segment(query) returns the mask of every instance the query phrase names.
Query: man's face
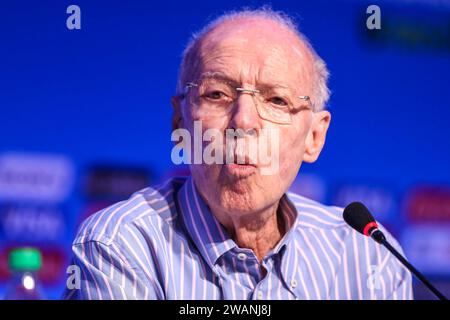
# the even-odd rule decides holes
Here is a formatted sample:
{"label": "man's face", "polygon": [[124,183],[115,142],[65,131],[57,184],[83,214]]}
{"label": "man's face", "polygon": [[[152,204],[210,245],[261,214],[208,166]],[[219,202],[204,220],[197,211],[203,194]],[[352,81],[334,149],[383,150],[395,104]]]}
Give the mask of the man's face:
{"label": "man's face", "polygon": [[[232,112],[219,116],[213,112],[200,112],[190,99],[183,100],[180,107],[176,102],[174,106],[180,108],[180,126],[186,128],[194,136],[194,121],[201,121],[203,133],[209,129],[219,130],[225,139],[227,129],[241,129],[255,133],[244,136],[244,157],[249,155],[249,146],[268,144],[267,149],[272,161],[278,161],[269,174],[264,173],[260,159],[251,159],[257,164],[197,164],[191,165],[191,172],[197,187],[209,206],[240,216],[264,210],[276,203],[287,190],[296,176],[302,161],[314,162],[319,154],[323,144],[330,117],[328,112],[314,112],[309,108],[290,114],[291,124],[278,123],[261,118],[251,94],[241,93],[234,102]],[[205,74],[221,74],[245,88],[257,88],[267,85],[288,87],[295,94],[293,98],[306,95],[313,97],[313,81],[312,58],[305,46],[290,32],[272,22],[257,20],[245,20],[234,23],[226,22],[210,32],[202,42],[199,52],[200,60],[192,80],[194,82]],[[262,132],[272,132],[278,135],[278,146],[275,139],[269,139]]]}

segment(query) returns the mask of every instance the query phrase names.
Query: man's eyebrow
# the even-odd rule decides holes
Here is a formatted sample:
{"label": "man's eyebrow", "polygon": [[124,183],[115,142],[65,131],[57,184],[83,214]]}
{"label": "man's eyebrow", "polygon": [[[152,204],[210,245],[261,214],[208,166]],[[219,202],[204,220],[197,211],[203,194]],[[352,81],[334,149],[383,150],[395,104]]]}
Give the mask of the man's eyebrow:
{"label": "man's eyebrow", "polygon": [[[200,75],[200,79],[204,79],[207,78],[211,79],[215,79],[227,82],[236,86],[236,87],[241,86],[241,82],[226,74],[222,72],[218,71],[209,71],[205,72]],[[280,83],[271,83],[263,82],[265,83],[260,83],[256,85],[257,88],[264,89],[269,89],[278,88],[289,89],[290,87],[284,84]]]}
{"label": "man's eyebrow", "polygon": [[206,79],[204,78],[211,79],[215,79],[231,83],[232,84],[234,84],[239,85],[239,81],[238,81],[230,76],[222,72],[216,71],[208,71],[206,72],[205,72],[200,75],[200,79]]}

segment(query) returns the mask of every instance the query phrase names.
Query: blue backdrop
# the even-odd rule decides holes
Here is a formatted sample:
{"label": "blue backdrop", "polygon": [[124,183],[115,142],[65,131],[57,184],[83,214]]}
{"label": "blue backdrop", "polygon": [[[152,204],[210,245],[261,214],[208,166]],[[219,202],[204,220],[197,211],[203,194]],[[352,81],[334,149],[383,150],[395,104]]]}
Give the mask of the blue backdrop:
{"label": "blue backdrop", "polygon": [[[302,166],[298,188],[302,189],[302,173],[313,196],[328,203],[340,204],[357,196],[370,198],[381,207],[387,202],[395,203],[386,209],[385,220],[407,248],[409,237],[403,238],[404,224],[416,226],[403,208],[406,196],[418,187],[436,187],[443,191],[447,202],[450,183],[450,127],[448,123],[450,116],[450,5],[422,1],[376,1],[381,9],[381,30],[367,30],[366,24],[368,2],[360,1],[225,1],[75,1],[1,1],[0,8],[0,154],[19,153],[23,155],[63,155],[73,164],[74,172],[71,190],[65,199],[56,201],[56,205],[63,213],[64,233],[56,242],[68,253],[73,235],[88,201],[85,180],[93,165],[147,169],[150,183],[160,181],[174,170],[170,157],[171,112],[170,97],[174,92],[180,55],[191,33],[197,30],[208,20],[227,10],[269,4],[294,16],[331,71],[330,87],[332,94],[329,106],[333,116],[325,149],[316,164]],[[68,30],[66,7],[76,3],[81,9],[81,30]],[[446,282],[450,276],[449,263],[436,270],[431,268],[429,273]],[[1,236],[0,250],[21,242],[19,238],[10,239],[5,231]],[[49,285],[48,296],[57,297],[64,284],[63,279]],[[437,224],[449,224],[450,213]],[[444,239],[450,247],[450,228]],[[49,241],[36,241],[46,248]],[[10,205],[11,201],[6,195],[2,201]],[[2,219],[3,228],[8,229],[7,220]],[[450,253],[443,258],[450,262]]]}

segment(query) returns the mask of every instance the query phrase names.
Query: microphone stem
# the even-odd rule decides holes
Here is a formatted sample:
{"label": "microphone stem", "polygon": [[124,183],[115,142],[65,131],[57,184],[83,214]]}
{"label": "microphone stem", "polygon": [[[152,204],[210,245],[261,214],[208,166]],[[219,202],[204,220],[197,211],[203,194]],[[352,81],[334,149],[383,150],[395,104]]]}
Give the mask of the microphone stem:
{"label": "microphone stem", "polygon": [[383,245],[404,265],[429,289],[441,300],[449,300],[437,289],[412,265],[383,237],[384,238],[380,239],[380,243]]}

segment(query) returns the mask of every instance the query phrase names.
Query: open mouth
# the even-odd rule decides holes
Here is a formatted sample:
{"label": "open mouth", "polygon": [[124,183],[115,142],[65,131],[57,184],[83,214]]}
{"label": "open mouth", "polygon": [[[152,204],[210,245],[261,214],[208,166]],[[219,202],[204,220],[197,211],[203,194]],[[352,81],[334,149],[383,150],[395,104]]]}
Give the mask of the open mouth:
{"label": "open mouth", "polygon": [[244,178],[249,176],[255,173],[258,169],[256,164],[252,163],[248,157],[243,158],[239,159],[235,156],[234,161],[231,163],[226,163],[222,166],[227,174],[233,176],[240,178]]}
{"label": "open mouth", "polygon": [[227,150],[229,151],[228,158],[225,153],[223,169],[227,175],[239,178],[244,178],[249,176],[255,173],[258,169],[257,161],[254,160],[254,157],[251,157],[246,151],[238,149],[236,145],[231,145]]}
{"label": "open mouth", "polygon": [[257,167],[256,162],[257,161],[253,161],[247,156],[243,157],[239,157],[236,155],[235,154],[232,164],[248,166],[252,166]]}

